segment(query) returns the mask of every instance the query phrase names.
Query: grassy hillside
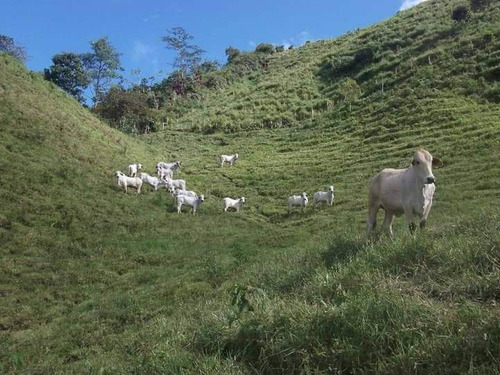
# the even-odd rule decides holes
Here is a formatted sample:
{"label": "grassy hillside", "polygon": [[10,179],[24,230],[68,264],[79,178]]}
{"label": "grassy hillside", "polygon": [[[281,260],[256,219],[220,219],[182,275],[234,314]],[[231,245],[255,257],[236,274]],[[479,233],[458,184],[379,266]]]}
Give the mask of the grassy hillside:
{"label": "grassy hillside", "polygon": [[[375,119],[378,126],[387,131],[408,121],[405,112],[398,109],[402,105],[422,105],[422,98],[449,101],[466,97],[480,104],[499,103],[500,58],[498,52],[500,48],[500,4],[494,1],[470,13],[470,20],[466,22],[455,22],[450,15],[457,6],[470,3],[469,1],[444,0],[430,1],[397,14],[391,19],[361,30],[356,30],[335,39],[312,42],[298,48],[268,55],[256,53],[246,54],[247,58],[227,65],[219,74],[221,80],[231,82],[221,88],[202,91],[203,100],[183,102],[184,107],[177,103],[169,121],[175,127],[207,132],[297,126],[305,123],[335,125],[351,102],[352,112],[357,124],[372,126]],[[359,93],[346,102],[344,86],[347,79],[354,79],[359,87]],[[252,55],[259,61],[266,60],[266,65],[256,64],[253,69],[247,68],[247,61]],[[372,116],[365,116],[366,109]]]}
{"label": "grassy hillside", "polygon": [[[333,110],[316,111],[312,118],[294,119],[294,127],[210,134],[172,130],[137,139],[112,131],[60,91],[3,55],[0,59],[0,147],[2,151],[0,186],[1,207],[0,218],[0,369],[7,373],[312,373],[498,373],[500,346],[500,230],[500,108],[482,95],[428,86],[394,85],[366,94],[349,109],[348,103],[336,103]],[[446,167],[435,170],[438,185],[426,232],[410,237],[403,219],[395,221],[395,240],[383,236],[369,244],[364,238],[368,178],[384,167],[406,167],[418,146],[443,159]],[[163,192],[125,195],[115,187],[113,172],[137,160],[151,173],[157,160],[182,160],[180,175],[189,187],[208,197],[196,216],[175,213],[170,198]],[[398,20],[401,31],[423,14],[440,14],[438,2],[431,1],[381,24],[334,41],[313,43],[286,56],[294,56],[297,77],[288,79],[275,58],[269,62],[269,73],[296,90],[303,81],[305,103],[317,62],[329,53],[321,45],[342,45],[346,39],[385,34],[380,29]],[[316,212],[286,214],[286,197],[291,193],[322,191],[334,183],[337,195],[334,207],[322,207]],[[251,89],[244,80],[233,86],[235,102],[247,97],[250,102],[269,96],[269,91]],[[222,214],[221,197],[244,195],[248,200],[241,213]],[[210,119],[218,99],[214,97],[190,114],[194,120]],[[219,168],[215,162],[218,154],[239,152],[240,160],[234,168]],[[237,119],[258,118],[257,110],[231,109]],[[439,75],[445,83],[454,78],[432,60],[433,78]],[[230,87],[218,93],[221,110],[230,102]],[[459,38],[484,24],[476,20],[462,27]],[[336,82],[316,86],[320,101]],[[419,82],[427,67],[417,68]],[[499,23],[486,23],[494,29]]]}

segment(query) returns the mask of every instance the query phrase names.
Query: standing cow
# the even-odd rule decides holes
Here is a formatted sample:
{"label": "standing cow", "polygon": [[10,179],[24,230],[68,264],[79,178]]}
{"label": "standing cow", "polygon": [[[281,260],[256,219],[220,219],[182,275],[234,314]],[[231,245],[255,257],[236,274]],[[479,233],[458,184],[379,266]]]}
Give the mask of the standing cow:
{"label": "standing cow", "polygon": [[436,157],[433,157],[427,150],[421,149],[414,154],[410,167],[403,169],[385,169],[379,173],[371,180],[369,192],[369,210],[367,222],[367,237],[376,226],[376,219],[379,208],[384,209],[385,213],[383,227],[387,229],[392,237],[392,223],[395,216],[405,215],[409,225],[410,232],[413,233],[416,227],[415,222],[415,217],[418,217],[420,221],[420,226],[423,230],[432,205],[433,196],[435,189],[435,178],[432,171],[432,166],[439,167],[443,166],[442,161]]}

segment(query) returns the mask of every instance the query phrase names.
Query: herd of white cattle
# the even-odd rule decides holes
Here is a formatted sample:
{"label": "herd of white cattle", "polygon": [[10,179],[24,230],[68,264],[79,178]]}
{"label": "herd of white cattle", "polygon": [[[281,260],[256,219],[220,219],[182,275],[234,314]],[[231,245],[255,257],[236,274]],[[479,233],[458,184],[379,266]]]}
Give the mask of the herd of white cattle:
{"label": "herd of white cattle", "polygon": [[[197,210],[205,200],[204,195],[198,195],[195,191],[186,190],[186,181],[181,179],[173,179],[174,174],[181,166],[181,161],[176,161],[171,163],[159,162],[156,165],[156,176],[152,176],[142,171],[143,165],[139,163],[132,164],[128,166],[128,176],[120,171],[116,171],[117,185],[127,193],[129,188],[134,188],[139,195],[144,183],[149,184],[155,191],[164,186],[168,192],[172,195],[178,213],[180,213],[183,205],[191,207],[192,214],[195,214]],[[321,191],[314,194],[314,200],[313,205],[315,209],[320,202],[325,202],[332,207],[334,196],[334,188],[332,184],[326,192]],[[224,212],[233,209],[239,212],[242,208],[245,202],[245,196],[235,199],[228,197],[222,198],[222,207]],[[300,206],[302,213],[309,202],[305,192],[300,195],[294,195],[289,197],[289,215],[294,206]],[[221,169],[226,162],[231,166],[234,166],[240,155],[236,154],[232,155],[220,155],[218,158],[218,163]]]}
{"label": "herd of white cattle", "polygon": [[[441,167],[444,163],[438,158],[432,156],[427,150],[420,149],[414,155],[410,166],[405,169],[385,169],[372,178],[370,182],[368,205],[367,238],[376,226],[377,211],[381,208],[385,211],[383,226],[392,237],[392,223],[395,216],[405,215],[409,225],[410,232],[415,232],[415,218],[420,219],[420,227],[424,228],[432,205],[432,201],[435,190],[435,178],[432,171],[432,166]],[[156,191],[163,186],[172,195],[178,214],[184,206],[189,206],[194,215],[205,199],[203,195],[199,195],[193,191],[186,190],[186,181],[181,179],[173,179],[174,175],[181,166],[180,160],[170,163],[160,162],[156,164],[156,177],[142,172],[142,164],[136,163],[128,166],[128,176],[120,171],[116,171],[117,185],[127,193],[129,187],[136,189],[140,194],[143,183],[147,183]],[[334,199],[334,186],[330,185],[327,191],[319,191],[313,194],[313,209],[322,202],[332,207]],[[293,207],[298,206],[303,213],[309,201],[306,191],[298,195],[293,195],[288,198],[288,213],[292,213]],[[245,202],[245,197],[234,199],[226,196],[222,201],[222,208],[225,213],[231,208],[239,212]],[[238,159],[238,154],[219,156],[218,163],[221,168],[226,162],[233,167]]]}

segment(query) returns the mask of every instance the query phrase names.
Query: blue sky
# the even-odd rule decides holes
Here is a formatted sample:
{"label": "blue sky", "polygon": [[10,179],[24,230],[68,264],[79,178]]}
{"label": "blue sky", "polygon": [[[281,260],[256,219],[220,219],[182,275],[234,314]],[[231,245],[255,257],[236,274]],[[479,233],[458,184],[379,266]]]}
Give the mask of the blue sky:
{"label": "blue sky", "polygon": [[166,49],[161,40],[167,29],[177,26],[183,27],[196,38],[192,41],[206,51],[205,58],[226,62],[224,51],[229,45],[244,51],[253,50],[258,43],[264,42],[298,46],[309,40],[332,38],[359,27],[364,27],[391,17],[398,11],[415,5],[424,0],[280,0],[276,1],[256,0],[208,1],[190,0],[82,0],[8,0],[3,2],[0,14],[0,33],[14,38],[16,43],[25,47],[29,56],[27,67],[38,72],[50,66],[52,56],[63,51],[81,53],[90,51],[90,42],[106,35],[114,47],[122,54],[121,59],[125,74],[130,77],[131,70],[140,69],[140,77],[155,75],[161,80],[170,71],[174,53]]}

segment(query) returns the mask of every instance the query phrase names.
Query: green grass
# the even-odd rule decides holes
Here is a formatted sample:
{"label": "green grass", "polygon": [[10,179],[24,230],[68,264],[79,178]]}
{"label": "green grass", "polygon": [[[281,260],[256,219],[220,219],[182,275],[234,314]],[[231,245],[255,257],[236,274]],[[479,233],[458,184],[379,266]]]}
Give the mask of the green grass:
{"label": "green grass", "polygon": [[[172,130],[135,139],[108,128],[65,94],[5,56],[0,56],[0,201],[0,370],[6,373],[210,373],[238,374],[265,373],[461,373],[494,374],[499,372],[500,318],[499,304],[500,214],[500,112],[496,104],[456,90],[401,87],[396,91],[376,92],[352,105],[352,112],[345,105],[286,127],[210,134]],[[444,161],[445,167],[434,171],[438,181],[435,200],[426,231],[410,237],[403,218],[395,220],[393,240],[382,234],[372,244],[364,241],[368,179],[384,167],[407,167],[414,150],[422,146]],[[187,181],[188,188],[204,194],[207,199],[195,216],[175,213],[171,198],[164,191],[125,195],[116,188],[113,174],[133,162],[141,162],[151,174],[158,160],[182,160],[179,176]],[[322,191],[334,183],[336,194],[334,206],[287,215],[287,197],[292,193]],[[243,118],[259,104],[267,112],[281,102],[278,94],[271,97],[240,82],[234,113]],[[320,43],[312,43],[292,53],[297,68],[289,86],[310,74],[306,64],[322,60]],[[221,197],[246,196],[247,202],[240,213],[222,214]],[[238,152],[241,158],[234,168],[217,167],[217,155]],[[408,29],[419,13],[414,9],[388,21]],[[321,91],[311,91],[306,84],[298,98],[292,91],[290,102],[300,104],[303,97],[324,100]],[[346,38],[370,39],[377,35],[377,25],[329,43],[340,44]],[[432,37],[417,29],[415,37]],[[439,6],[430,1],[423,10]],[[248,100],[241,92],[248,89]]]}

